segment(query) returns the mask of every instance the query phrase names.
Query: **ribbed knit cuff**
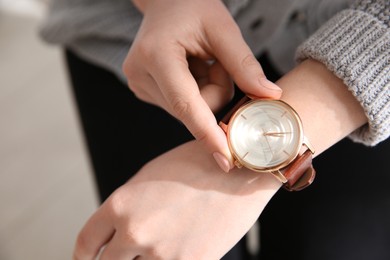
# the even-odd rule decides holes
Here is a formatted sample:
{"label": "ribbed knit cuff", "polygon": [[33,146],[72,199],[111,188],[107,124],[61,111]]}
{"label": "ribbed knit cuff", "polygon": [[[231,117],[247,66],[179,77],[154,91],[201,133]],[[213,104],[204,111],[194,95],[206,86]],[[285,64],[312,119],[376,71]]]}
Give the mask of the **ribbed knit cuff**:
{"label": "ribbed knit cuff", "polygon": [[390,33],[388,24],[382,20],[360,10],[348,9],[339,13],[318,30],[315,34],[303,43],[298,49],[296,55],[297,62],[301,62],[307,58],[311,58],[319,61],[326,65],[329,70],[344,81],[344,83],[360,103],[364,109],[368,120],[368,124],[354,131],[350,136],[352,140],[372,146],[386,139],[390,134]]}

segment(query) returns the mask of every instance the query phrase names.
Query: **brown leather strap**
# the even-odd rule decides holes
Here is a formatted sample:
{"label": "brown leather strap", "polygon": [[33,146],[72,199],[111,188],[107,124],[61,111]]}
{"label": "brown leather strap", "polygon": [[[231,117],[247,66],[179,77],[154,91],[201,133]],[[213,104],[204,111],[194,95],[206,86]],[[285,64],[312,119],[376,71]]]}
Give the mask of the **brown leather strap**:
{"label": "brown leather strap", "polygon": [[283,171],[283,175],[285,176],[288,181],[284,185],[284,189],[291,191],[299,191],[305,188],[311,184],[314,180],[315,176],[315,171],[312,165],[312,154],[310,150],[306,150],[303,154],[299,156]]}

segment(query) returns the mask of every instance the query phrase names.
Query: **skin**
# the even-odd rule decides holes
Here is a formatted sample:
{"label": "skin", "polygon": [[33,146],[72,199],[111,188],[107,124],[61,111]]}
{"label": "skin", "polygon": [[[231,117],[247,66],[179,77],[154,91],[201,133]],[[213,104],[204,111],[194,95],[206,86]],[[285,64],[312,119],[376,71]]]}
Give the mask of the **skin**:
{"label": "skin", "polygon": [[221,0],[133,0],[134,3],[144,15],[141,26],[123,65],[123,70],[128,80],[128,85],[138,98],[146,102],[159,106],[181,121],[186,126],[196,139],[202,143],[208,152],[213,153],[216,160],[224,171],[229,171],[231,158],[226,139],[223,132],[216,121],[213,113],[229,101],[233,95],[233,79],[245,93],[260,97],[280,98],[282,92],[278,86],[267,80],[260,65],[244,40],[238,27]]}
{"label": "skin", "polygon": [[[79,260],[95,259],[101,249],[100,259],[219,259],[245,234],[257,219],[268,202],[282,185],[270,174],[255,173],[245,169],[233,169],[228,175],[222,171],[207,152],[203,144],[197,141],[193,141],[173,149],[150,162],[125,184],[116,191],[111,196],[88,221],[78,236],[73,258]],[[319,154],[359,127],[366,123],[366,117],[361,107],[340,79],[335,76],[322,64],[313,60],[306,60],[276,83],[283,88],[282,99],[290,104],[299,114],[303,123],[305,134]]]}

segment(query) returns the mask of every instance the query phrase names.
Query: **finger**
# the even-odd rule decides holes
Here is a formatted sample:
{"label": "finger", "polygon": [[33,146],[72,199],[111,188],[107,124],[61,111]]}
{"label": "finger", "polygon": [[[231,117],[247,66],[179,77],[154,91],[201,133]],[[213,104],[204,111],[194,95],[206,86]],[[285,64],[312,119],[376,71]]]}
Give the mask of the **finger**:
{"label": "finger", "polygon": [[118,260],[124,260],[139,259],[137,258],[139,255],[139,251],[137,254],[137,250],[131,242],[126,240],[128,243],[124,243],[122,236],[120,236],[118,232],[114,236],[102,251],[101,255],[100,256],[100,260],[109,260],[113,259]]}
{"label": "finger", "polygon": [[170,114],[171,112],[170,110],[169,112],[169,107],[163,95],[154,80],[148,76],[143,79],[140,80],[136,88],[133,84],[132,86],[129,85],[130,90],[134,93],[136,97],[142,101],[152,105],[157,106],[168,111]]}
{"label": "finger", "polygon": [[136,81],[135,79],[128,79],[128,86],[131,91],[137,98],[145,102],[152,104],[157,105],[159,99],[163,98],[163,97],[155,82],[150,76],[146,75],[146,73],[142,75],[141,76],[141,72],[139,76],[138,74]]}
{"label": "finger", "polygon": [[123,71],[127,77],[127,81],[129,89],[133,92],[136,97],[141,100],[150,104],[159,106],[165,109],[166,105],[165,100],[162,94],[155,81],[143,66],[138,64],[133,64],[132,59],[126,60],[123,65]]}
{"label": "finger", "polygon": [[189,68],[191,73],[195,79],[200,90],[201,95],[208,105],[214,114],[226,105],[233,98],[234,92],[234,87],[233,82],[230,76],[227,72],[221,65],[218,61],[203,60],[199,58],[194,57],[190,57],[188,60]]}
{"label": "finger", "polygon": [[103,246],[110,240],[114,233],[114,228],[110,220],[105,211],[100,208],[87,222],[80,232],[77,239],[74,251],[74,260],[86,260],[95,259],[101,248]]}
{"label": "finger", "polygon": [[280,98],[282,92],[280,88],[266,78],[260,64],[254,56],[249,47],[244,40],[238,27],[232,19],[220,24],[225,25],[222,27],[217,25],[217,30],[211,26],[207,27],[206,30],[212,30],[209,28],[213,28],[212,31],[208,31],[207,35],[210,47],[216,57],[230,74],[241,90],[245,93],[260,97]]}
{"label": "finger", "polygon": [[208,78],[209,74],[209,69],[211,65],[211,61],[204,60],[196,57],[188,57],[187,60],[189,69],[191,73],[196,80],[206,78]]}
{"label": "finger", "polygon": [[[159,65],[152,74],[160,88],[168,104],[169,103],[174,115],[183,122],[196,139],[204,143],[205,147],[212,152],[218,152],[224,156],[223,165],[223,170],[228,171],[230,168],[229,160],[231,157],[228,147],[225,134],[218,125],[212,112],[207,104],[200,94],[198,87],[194,78],[188,69],[188,65],[184,55],[177,58],[175,63],[171,60],[159,60]],[[177,51],[167,56],[170,57],[177,57]]]}
{"label": "finger", "polygon": [[210,108],[214,113],[218,111],[224,107],[228,102],[230,102],[234,95],[234,86],[232,81],[229,75],[219,62],[215,61],[211,66],[209,72],[208,79],[208,83],[200,88],[201,95]]}

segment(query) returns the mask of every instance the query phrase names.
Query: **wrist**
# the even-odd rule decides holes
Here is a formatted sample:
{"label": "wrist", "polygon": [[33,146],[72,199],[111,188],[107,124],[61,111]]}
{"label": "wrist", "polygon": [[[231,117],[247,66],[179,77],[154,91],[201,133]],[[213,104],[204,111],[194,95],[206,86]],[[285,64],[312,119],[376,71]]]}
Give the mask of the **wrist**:
{"label": "wrist", "polygon": [[336,76],[321,63],[314,60],[308,59],[280,79],[277,83],[283,90],[283,94],[281,98],[292,106],[297,111],[301,118],[306,136],[314,147],[316,151],[315,156],[319,154],[334,144],[365,123],[367,119],[362,108],[356,99],[348,90],[341,79]]}

